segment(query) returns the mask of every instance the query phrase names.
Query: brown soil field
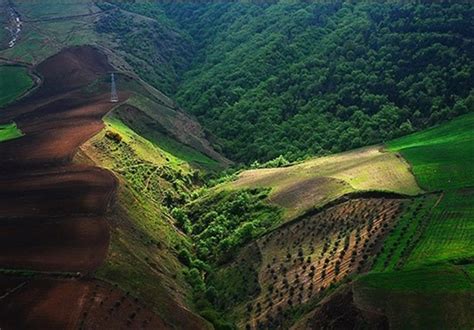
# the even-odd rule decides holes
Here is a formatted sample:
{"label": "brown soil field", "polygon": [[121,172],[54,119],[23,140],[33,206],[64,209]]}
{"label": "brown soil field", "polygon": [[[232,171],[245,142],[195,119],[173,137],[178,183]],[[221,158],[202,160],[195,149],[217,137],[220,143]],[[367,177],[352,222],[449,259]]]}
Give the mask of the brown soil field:
{"label": "brown soil field", "polygon": [[1,220],[0,241],[0,265],[4,268],[14,268],[47,271],[88,272],[100,266],[106,255],[109,242],[109,234],[108,227],[101,217],[74,217],[70,216],[66,218],[48,218],[44,219],[38,218]]}
{"label": "brown soil field", "polygon": [[[95,85],[87,90],[87,86],[104,76],[105,80],[111,68],[106,57],[93,47],[83,46],[64,50],[41,63],[35,69],[43,79],[37,90],[17,104],[0,112],[0,123],[14,120],[25,135],[15,140],[0,143],[0,268],[30,270],[53,273],[60,272],[77,272],[89,274],[102,264],[107,254],[110,236],[106,216],[113,200],[118,182],[113,174],[105,170],[90,166],[70,164],[79,147],[103,128],[102,117],[118,104],[110,103],[106,85]],[[41,278],[26,276],[23,271],[23,278],[0,276],[0,329],[60,329],[83,328],[92,329],[167,328],[161,319],[123,291],[94,280],[78,279]],[[122,92],[119,99],[125,100],[129,95]]]}
{"label": "brown soil field", "polygon": [[80,166],[70,166],[43,171],[37,171],[23,175],[13,175],[6,177],[0,177],[0,219],[39,216],[64,216],[70,214],[104,214],[112,200],[113,188],[116,183],[116,178],[109,172],[99,168]]}
{"label": "brown soil field", "polygon": [[61,165],[69,163],[80,145],[84,143],[103,128],[102,117],[115,105],[108,101],[108,95],[106,94],[87,100],[91,103],[84,103],[80,94],[73,99],[68,98],[57,100],[42,106],[18,117],[15,121],[25,135],[20,139],[8,141],[0,144],[0,153],[3,157],[0,163],[0,168],[11,169],[23,169],[56,165]]}
{"label": "brown soil field", "polygon": [[9,278],[0,277],[1,300],[0,317],[0,328],[5,329],[72,329],[76,328],[89,329],[165,329],[169,328],[158,317],[135,298],[124,292],[112,286],[97,281],[56,279],[17,279],[15,283]]}
{"label": "brown soil field", "polygon": [[109,72],[113,69],[109,63],[106,56],[93,47],[85,46],[75,47],[66,49],[40,63],[36,68],[43,78],[44,82],[40,89],[35,93],[34,98],[40,98],[56,94],[60,94],[80,88],[89,84],[105,73]]}

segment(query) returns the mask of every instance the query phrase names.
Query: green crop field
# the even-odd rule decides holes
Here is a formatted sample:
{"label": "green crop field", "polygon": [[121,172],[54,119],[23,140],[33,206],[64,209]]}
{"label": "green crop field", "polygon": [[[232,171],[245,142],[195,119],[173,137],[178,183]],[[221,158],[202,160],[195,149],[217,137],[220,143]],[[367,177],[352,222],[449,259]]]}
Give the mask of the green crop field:
{"label": "green crop field", "polygon": [[27,68],[16,66],[0,66],[0,108],[12,102],[24,93],[33,86],[33,82],[32,78],[28,74]]}
{"label": "green crop field", "polygon": [[2,142],[13,139],[23,136],[23,134],[20,129],[19,129],[15,123],[11,123],[9,124],[1,124],[0,127],[0,142]]}
{"label": "green crop field", "polygon": [[474,289],[474,253],[472,248],[474,240],[474,174],[472,165],[474,161],[474,114],[467,114],[440,126],[404,137],[388,143],[388,150],[400,152],[411,165],[414,174],[421,187],[427,190],[442,192],[417,198],[408,206],[398,220],[397,224],[386,240],[382,251],[374,264],[372,273],[362,278],[357,282],[355,295],[362,306],[376,308],[384,308],[392,328],[472,328],[474,324],[474,317],[465,312],[474,308],[472,293]]}
{"label": "green crop field", "polygon": [[373,273],[360,278],[354,285],[354,298],[362,308],[377,310],[383,309],[389,320],[390,328],[403,329],[471,329],[474,325],[474,314],[465,312],[474,309],[474,303],[472,299],[472,292],[474,288],[474,282],[460,267],[452,265],[436,265],[438,266],[424,267],[406,271],[383,273]]}
{"label": "green crop field", "polygon": [[402,266],[405,258],[409,253],[421,234],[423,229],[428,222],[431,215],[431,211],[439,197],[435,195],[431,195],[418,198],[406,208],[404,213],[400,217],[393,230],[385,241],[380,254],[374,263],[373,268],[374,271],[385,271],[394,270]]}
{"label": "green crop field", "polygon": [[472,257],[472,242],[474,242],[474,193],[472,189],[474,182],[474,169],[472,165],[474,161],[474,114],[467,114],[440,126],[393,141],[388,144],[390,150],[400,152],[412,166],[416,178],[422,187],[431,190],[445,190],[440,199],[433,207],[424,233],[409,259],[408,265],[413,268],[419,265]]}
{"label": "green crop field", "polygon": [[427,228],[422,238],[411,255],[407,266],[414,267],[419,265],[459,259],[466,259],[473,258],[472,263],[474,260],[474,252],[473,248],[474,240],[474,190],[468,189],[460,191],[446,193],[439,204],[433,208],[432,215]]}
{"label": "green crop field", "polygon": [[388,149],[392,151],[399,151],[408,161],[412,165],[414,174],[422,188],[429,190],[434,190],[455,189],[474,185],[474,145],[474,114],[468,114],[457,118],[446,124],[401,138],[388,143]]}

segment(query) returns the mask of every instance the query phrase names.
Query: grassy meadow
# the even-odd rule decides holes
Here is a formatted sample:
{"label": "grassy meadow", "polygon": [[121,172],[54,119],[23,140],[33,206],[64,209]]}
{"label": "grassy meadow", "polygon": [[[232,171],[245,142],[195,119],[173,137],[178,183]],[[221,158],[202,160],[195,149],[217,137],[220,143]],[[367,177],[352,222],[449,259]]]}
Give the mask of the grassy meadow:
{"label": "grassy meadow", "polygon": [[415,176],[421,187],[426,190],[437,190],[456,189],[470,186],[474,186],[474,146],[474,114],[472,113],[457,118],[445,124],[395,140],[387,144],[388,150],[400,152],[408,161],[411,165]]}

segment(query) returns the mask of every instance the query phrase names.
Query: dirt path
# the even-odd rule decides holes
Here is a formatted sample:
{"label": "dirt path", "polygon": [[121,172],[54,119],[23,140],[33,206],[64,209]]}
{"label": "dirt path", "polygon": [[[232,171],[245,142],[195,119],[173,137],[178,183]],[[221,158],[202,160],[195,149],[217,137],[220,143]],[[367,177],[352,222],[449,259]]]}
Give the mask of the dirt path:
{"label": "dirt path", "polygon": [[[21,328],[64,329],[84,327],[107,327],[113,323],[118,327],[144,327],[148,325],[165,327],[158,317],[119,290],[97,281],[87,280],[82,276],[90,274],[102,264],[107,254],[109,242],[109,230],[105,216],[114,198],[118,182],[112,173],[97,167],[71,164],[72,159],[80,146],[103,128],[102,117],[118,104],[109,102],[108,85],[104,83],[97,85],[92,93],[83,89],[102,77],[106,78],[111,68],[105,56],[92,47],[85,46],[67,49],[38,65],[36,69],[44,79],[40,87],[18,104],[0,111],[0,122],[14,120],[26,136],[0,144],[0,242],[0,268],[16,270],[7,272],[10,276],[0,277],[0,291],[5,286],[4,292],[0,292],[0,329]],[[35,272],[63,272],[65,279],[37,277],[30,277],[28,273]],[[129,306],[112,320],[111,316],[128,298]],[[124,100],[129,96],[122,92],[119,99]],[[144,315],[138,325],[138,315]],[[108,301],[110,295],[114,297],[115,301]]]}

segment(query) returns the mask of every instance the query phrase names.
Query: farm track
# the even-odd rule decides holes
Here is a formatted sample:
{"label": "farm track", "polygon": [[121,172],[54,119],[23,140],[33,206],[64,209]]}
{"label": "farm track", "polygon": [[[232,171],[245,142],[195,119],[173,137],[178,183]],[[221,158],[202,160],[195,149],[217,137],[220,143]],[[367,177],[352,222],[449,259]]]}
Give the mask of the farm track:
{"label": "farm track", "polygon": [[[97,167],[72,164],[72,160],[79,147],[103,128],[102,117],[116,105],[109,102],[105,87],[97,88],[92,96],[81,90],[112,70],[104,55],[93,48],[85,46],[65,50],[39,64],[36,70],[44,78],[43,83],[31,94],[17,104],[6,109],[0,114],[0,122],[14,120],[26,136],[0,144],[0,264],[0,268],[12,270],[10,275],[0,275],[0,329],[25,328],[41,329],[102,328],[162,328],[166,327],[159,317],[145,307],[136,299],[109,285],[88,278],[103,262],[107,254],[110,234],[106,218],[109,207],[113,203],[118,181],[111,172]],[[64,278],[47,276],[48,272],[55,273],[65,272]],[[127,99],[127,93],[120,93],[120,99]]]}

